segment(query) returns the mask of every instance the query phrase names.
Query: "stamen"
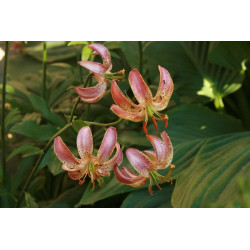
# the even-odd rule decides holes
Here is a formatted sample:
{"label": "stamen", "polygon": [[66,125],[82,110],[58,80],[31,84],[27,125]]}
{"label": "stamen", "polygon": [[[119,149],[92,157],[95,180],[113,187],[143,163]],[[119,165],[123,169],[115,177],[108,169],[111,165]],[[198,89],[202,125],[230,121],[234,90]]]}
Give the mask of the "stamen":
{"label": "stamen", "polygon": [[95,187],[95,181],[93,181],[92,184],[93,184],[92,191],[94,191]]}
{"label": "stamen", "polygon": [[147,124],[146,122],[143,122],[143,128],[146,135],[148,135]]}
{"label": "stamen", "polygon": [[169,127],[168,126],[168,116],[163,114],[160,115],[163,117],[164,121],[165,128]]}
{"label": "stamen", "polygon": [[101,177],[100,177],[97,179],[99,186],[103,185],[104,181],[105,180]]}
{"label": "stamen", "polygon": [[148,192],[149,190],[150,195],[153,195],[152,186],[150,184],[148,187]]}
{"label": "stamen", "polygon": [[152,120],[155,128],[156,133],[158,134],[158,127],[154,116],[152,116]]}

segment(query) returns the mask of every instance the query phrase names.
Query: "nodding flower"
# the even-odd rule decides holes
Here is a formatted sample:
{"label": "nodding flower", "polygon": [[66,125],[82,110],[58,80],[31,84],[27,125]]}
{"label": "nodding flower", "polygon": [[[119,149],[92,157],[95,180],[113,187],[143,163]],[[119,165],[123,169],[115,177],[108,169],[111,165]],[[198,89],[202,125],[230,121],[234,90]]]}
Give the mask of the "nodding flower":
{"label": "nodding flower", "polygon": [[99,83],[93,87],[83,88],[79,87],[75,87],[75,90],[80,97],[82,101],[89,103],[94,103],[100,100],[104,95],[107,88],[107,85],[111,80],[116,79],[120,79],[124,78],[125,74],[125,70],[124,69],[114,73],[111,73],[112,65],[110,53],[108,49],[103,45],[98,43],[94,43],[87,46],[94,51],[93,54],[95,55],[99,55],[102,59],[103,63],[102,64],[97,62],[89,61],[78,61],[79,65],[83,67],[93,74],[93,76],[96,80]]}
{"label": "nodding flower", "polygon": [[143,79],[138,70],[134,69],[129,73],[129,82],[134,95],[137,100],[139,104],[133,103],[129,98],[124,95],[118,86],[115,80],[112,81],[111,88],[111,93],[114,100],[117,105],[112,105],[110,109],[118,116],[121,118],[135,122],[139,122],[144,120],[143,124],[143,128],[146,134],[148,134],[147,127],[148,118],[151,117],[155,127],[156,133],[158,133],[158,129],[157,125],[156,120],[164,120],[165,126],[166,128],[168,125],[168,116],[165,114],[161,114],[157,111],[163,111],[167,106],[171,97],[174,88],[172,79],[169,73],[164,67],[158,66],[160,73],[160,78],[159,87],[155,96],[153,97],[151,91]]}
{"label": "nodding flower", "polygon": [[[133,148],[126,149],[126,155],[129,161],[134,168],[138,173],[137,175],[127,167],[122,167],[120,171],[117,164],[114,169],[114,171],[117,180],[124,184],[129,185],[133,187],[138,187],[143,186],[149,179],[150,183],[148,189],[150,194],[153,195],[152,186],[154,181],[160,190],[161,188],[158,183],[158,181],[162,182],[167,180],[167,182],[172,181],[170,175],[175,166],[171,164],[173,157],[173,148],[170,139],[165,131],[161,133],[162,140],[155,136],[151,135],[147,135],[148,140],[150,141],[154,149],[154,151],[147,150],[143,152]],[[170,168],[167,176],[160,175],[157,171],[159,170],[169,168]]]}
{"label": "nodding flower", "polygon": [[[77,147],[80,159],[75,157],[64,143],[60,136],[56,137],[54,141],[54,150],[59,160],[63,163],[62,168],[67,171],[70,178],[74,180],[79,180],[80,185],[84,183],[87,174],[91,180],[93,184],[93,191],[95,187],[95,181],[96,179],[100,186],[104,181],[102,176],[109,176],[111,171],[116,165],[120,165],[123,159],[123,155],[118,142],[117,144],[117,130],[113,127],[109,127],[105,134],[98,152],[96,156],[93,153],[93,140],[92,133],[89,127],[87,126],[81,129],[78,134],[77,139]],[[116,147],[116,152],[113,157],[109,159],[111,155]]]}

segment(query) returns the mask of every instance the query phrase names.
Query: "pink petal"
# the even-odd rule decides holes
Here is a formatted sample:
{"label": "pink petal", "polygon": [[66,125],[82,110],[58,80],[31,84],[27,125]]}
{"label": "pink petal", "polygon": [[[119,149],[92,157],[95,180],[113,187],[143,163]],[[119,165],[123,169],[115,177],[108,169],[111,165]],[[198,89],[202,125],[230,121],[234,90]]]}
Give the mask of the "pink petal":
{"label": "pink petal", "polygon": [[106,71],[111,65],[111,59],[110,54],[107,48],[103,45],[98,43],[96,43],[88,45],[89,48],[93,50],[94,50],[95,53],[93,54],[97,54],[102,58],[103,62],[104,67],[105,65]]}
{"label": "pink petal", "polygon": [[[138,187],[144,185],[147,181],[148,179],[142,176],[138,176],[134,175],[134,177],[130,177],[130,176],[126,174],[127,170],[128,171],[132,172],[127,168],[125,167],[122,168],[122,172],[119,170],[118,166],[115,166],[114,171],[116,177],[118,181],[124,184],[129,185],[134,187]],[[124,173],[125,172],[125,175]]]}
{"label": "pink petal", "polygon": [[118,106],[124,110],[132,113],[136,113],[140,111],[142,106],[134,104],[130,99],[125,96],[118,86],[115,80],[113,80],[111,86],[111,92],[113,99]]}
{"label": "pink petal", "polygon": [[114,156],[109,160],[103,163],[101,167],[102,168],[108,169],[109,170],[113,169],[115,165],[119,165],[118,166],[122,163],[123,159],[123,154],[120,148],[120,144],[118,143],[116,143],[116,152]]}
{"label": "pink petal", "polygon": [[86,173],[82,170],[78,170],[76,171],[68,172],[69,177],[74,180],[78,180],[84,176],[85,174]]}
{"label": "pink petal", "polygon": [[99,82],[96,86],[88,88],[85,88],[75,87],[75,90],[80,97],[82,101],[89,103],[94,103],[98,101],[104,96],[107,86],[107,84],[105,80],[102,81],[104,82]]}
{"label": "pink petal", "polygon": [[166,157],[164,166],[161,168],[167,168],[169,166],[173,159],[173,147],[171,141],[169,137],[165,131],[164,130],[161,134],[161,136],[165,145],[166,145],[167,155]]}
{"label": "pink petal", "polygon": [[146,110],[142,109],[137,113],[128,112],[125,110],[116,105],[113,104],[110,109],[112,111],[119,117],[123,119],[129,120],[135,122],[139,122],[143,120],[144,120],[145,116],[145,111]]}
{"label": "pink petal", "polygon": [[60,161],[68,167],[72,169],[72,168],[76,168],[79,166],[80,160],[75,157],[70,151],[66,145],[64,143],[60,136],[59,136],[54,139],[54,150],[56,154]]}
{"label": "pink petal", "polygon": [[147,103],[151,103],[153,99],[152,94],[149,88],[138,71],[139,70],[133,69],[135,70],[131,70],[129,74],[129,82],[133,92],[136,98],[140,104],[146,105]]}
{"label": "pink petal", "polygon": [[151,135],[147,135],[148,140],[150,141],[154,148],[156,155],[158,164],[163,164],[161,163],[165,162],[167,155],[167,151],[165,143],[160,139],[158,137]]}
{"label": "pink petal", "polygon": [[102,76],[104,76],[104,74],[106,71],[106,67],[104,65],[97,62],[87,61],[79,61],[78,64],[79,64],[86,69],[92,73]]}
{"label": "pink petal", "polygon": [[79,132],[78,131],[77,140],[77,147],[79,154],[81,158],[85,158],[86,156],[86,154],[90,156],[92,154],[93,150],[93,140],[92,133],[90,127],[86,126],[86,127],[81,128]]}
{"label": "pink petal", "polygon": [[103,163],[104,162],[109,158],[113,151],[115,147],[117,140],[117,133],[116,128],[112,127],[109,127],[106,132],[102,141],[101,145],[97,154],[97,159],[99,163]]}
{"label": "pink petal", "polygon": [[160,73],[160,79],[158,91],[153,99],[153,106],[157,111],[164,110],[167,106],[173,92],[174,87],[172,79],[168,71],[164,68],[160,66],[158,66]]}
{"label": "pink petal", "polygon": [[157,159],[156,154],[154,151],[148,150],[146,150],[142,151],[146,154],[153,163],[156,162]]}
{"label": "pink petal", "polygon": [[140,151],[136,149],[132,148],[130,148],[126,150],[126,155],[128,159],[131,164],[142,176],[147,177],[149,176],[149,171],[152,169],[153,165],[150,159],[144,154]]}

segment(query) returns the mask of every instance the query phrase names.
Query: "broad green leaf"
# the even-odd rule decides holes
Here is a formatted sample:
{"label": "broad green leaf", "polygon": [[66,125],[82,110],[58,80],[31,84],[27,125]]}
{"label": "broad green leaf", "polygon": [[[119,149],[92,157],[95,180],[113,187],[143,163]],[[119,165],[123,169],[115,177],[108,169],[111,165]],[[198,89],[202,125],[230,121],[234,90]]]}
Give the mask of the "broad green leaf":
{"label": "broad green leaf", "polygon": [[[166,130],[169,135],[174,146],[174,158],[173,163],[176,167],[171,175],[174,179],[184,170],[188,168],[191,163],[203,144],[210,138],[218,135],[242,131],[244,131],[238,120],[224,114],[220,114],[200,105],[184,105],[173,109],[168,112],[169,118],[169,126]],[[83,195],[79,204],[82,205],[90,204],[117,194],[138,190],[132,187],[119,183],[113,175],[107,179],[106,177],[104,184],[100,187],[98,187],[92,192],[92,184],[90,183]],[[124,154],[124,160],[121,166],[131,167]],[[164,131],[164,123],[158,122],[159,126],[159,131]],[[154,128],[152,124],[148,128],[149,133],[154,134]],[[160,174],[168,174],[168,169],[160,171]],[[144,189],[148,187],[148,183],[140,188]],[[145,141],[147,140],[145,136]]]}
{"label": "broad green leaf", "polygon": [[235,69],[241,70],[242,68],[242,63],[245,62],[250,59],[250,42],[246,41],[222,41],[224,42],[219,42],[216,47],[212,49],[209,55],[209,57],[210,61],[217,64],[234,70]]}
{"label": "broad green leaf", "polygon": [[26,144],[24,145],[23,145],[12,151],[8,156],[6,160],[8,161],[16,155],[18,154],[22,154],[22,157],[25,157],[41,153],[42,151],[42,150],[36,147],[34,147],[34,144]]}
{"label": "broad green leaf", "polygon": [[123,208],[172,208],[171,201],[171,196],[174,189],[174,184],[172,185],[169,183],[165,183],[167,184],[161,185],[162,189],[161,191],[157,188],[154,189],[154,191],[153,195],[150,195],[147,189],[132,192],[126,197],[121,206]]}
{"label": "broad green leaf", "polygon": [[210,139],[203,145],[195,156],[192,162],[188,168],[176,177],[176,183],[172,198],[172,205],[175,207],[207,207],[213,204],[224,207],[233,207],[235,203],[239,203],[241,198],[238,193],[237,186],[238,179],[243,177],[250,178],[250,132],[243,132],[239,133],[218,136]]}
{"label": "broad green leaf", "polygon": [[119,135],[118,139],[121,144],[121,145],[125,145],[126,147],[130,147],[134,145],[140,146],[149,147],[151,146],[150,142],[146,139],[145,140],[145,136],[144,131],[139,132],[137,131],[125,131]]}
{"label": "broad green leaf", "polygon": [[80,45],[86,45],[90,44],[86,41],[72,41],[68,43],[67,46]]}
{"label": "broad green leaf", "polygon": [[20,122],[21,118],[21,116],[20,112],[18,108],[13,108],[15,109],[11,109],[11,110],[5,118],[5,127],[7,131],[11,128],[10,127],[18,122]]}
{"label": "broad green leaf", "polygon": [[45,118],[52,123],[59,126],[63,126],[65,123],[61,118],[59,115],[52,113],[49,109],[45,100],[38,96],[33,94],[30,94],[29,97],[31,103],[35,109],[36,110],[40,112],[44,118]]}
{"label": "broad green leaf", "polygon": [[36,202],[35,201],[35,200],[29,193],[25,192],[25,196],[26,206],[29,208],[38,208],[38,206]]}
{"label": "broad green leaf", "polygon": [[11,128],[10,131],[11,132],[23,135],[31,138],[37,141],[48,141],[57,131],[57,129],[53,126],[49,124],[47,125],[40,125],[36,123],[36,122],[32,120],[28,120],[20,123],[18,123]]}

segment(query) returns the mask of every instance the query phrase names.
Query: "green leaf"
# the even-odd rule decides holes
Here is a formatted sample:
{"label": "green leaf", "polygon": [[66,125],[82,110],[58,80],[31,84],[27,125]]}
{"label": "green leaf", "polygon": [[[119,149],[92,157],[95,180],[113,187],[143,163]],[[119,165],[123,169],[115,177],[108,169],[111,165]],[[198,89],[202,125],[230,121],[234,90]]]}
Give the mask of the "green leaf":
{"label": "green leaf", "polygon": [[53,126],[49,124],[47,125],[40,125],[35,122],[36,121],[31,120],[27,120],[27,121],[22,122],[15,125],[10,129],[10,133],[11,132],[23,135],[31,138],[37,141],[48,141],[57,131],[57,129]]}
{"label": "green leaf", "polygon": [[16,155],[18,154],[22,154],[22,157],[27,157],[33,155],[38,154],[42,152],[42,150],[36,147],[34,147],[34,144],[26,144],[24,145],[23,145],[19,147],[13,151],[9,154],[6,160],[8,161]]}
{"label": "green leaf", "polygon": [[29,193],[25,192],[25,196],[26,206],[29,208],[38,208],[38,206],[36,202],[35,201],[35,200]]}
{"label": "green leaf", "polygon": [[34,94],[30,94],[29,97],[29,99],[31,103],[35,109],[35,110],[40,112],[44,118],[45,118],[52,123],[59,126],[63,126],[65,124],[64,122],[59,115],[52,113],[49,109],[45,100],[38,96]]}
{"label": "green leaf", "polygon": [[90,44],[86,41],[72,41],[68,43],[67,46],[79,45],[83,45],[81,44],[86,45]]}
{"label": "green leaf", "polygon": [[119,135],[118,139],[121,144],[122,145],[126,145],[124,146],[130,147],[134,145],[148,147],[152,146],[151,145],[148,140],[147,140],[143,131],[142,132],[134,131],[125,131]]}
{"label": "green leaf", "polygon": [[89,60],[90,57],[92,52],[94,51],[87,46],[84,46],[83,50],[82,48],[81,59],[82,61],[86,61]]}
{"label": "green leaf", "polygon": [[205,143],[204,143],[188,168],[176,177],[176,183],[172,198],[172,203],[174,207],[207,207],[213,204],[223,207],[233,207],[235,203],[240,202],[240,198],[237,188],[238,179],[245,177],[250,178],[250,132],[241,132],[243,133],[238,133],[219,136],[210,139]]}
{"label": "green leaf", "polygon": [[5,118],[5,127],[7,131],[9,130],[11,126],[15,124],[21,120],[21,116],[20,112],[18,108],[13,108],[15,109],[11,109],[11,110]]}
{"label": "green leaf", "polygon": [[80,129],[85,126],[89,126],[90,125],[85,122],[81,120],[74,120],[72,123],[72,125],[73,129],[77,132],[79,132]]}
{"label": "green leaf", "polygon": [[150,195],[147,189],[132,192],[126,197],[121,206],[123,208],[170,208],[172,207],[171,202],[171,196],[174,189],[174,184],[172,185],[169,183],[164,183],[166,184],[162,185],[161,184],[162,190],[160,190],[157,188],[155,188],[153,195]]}

